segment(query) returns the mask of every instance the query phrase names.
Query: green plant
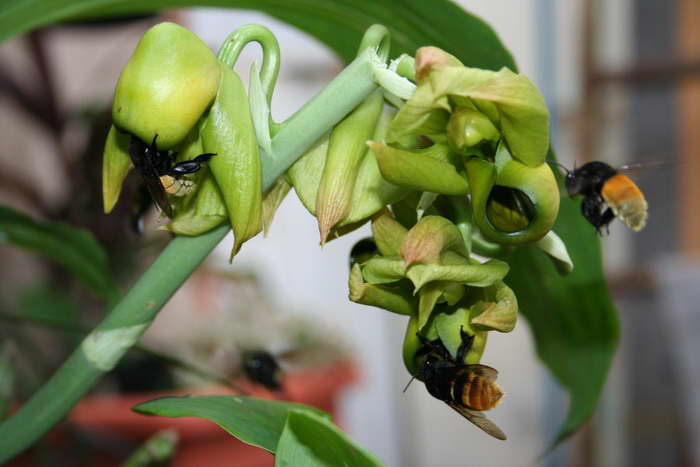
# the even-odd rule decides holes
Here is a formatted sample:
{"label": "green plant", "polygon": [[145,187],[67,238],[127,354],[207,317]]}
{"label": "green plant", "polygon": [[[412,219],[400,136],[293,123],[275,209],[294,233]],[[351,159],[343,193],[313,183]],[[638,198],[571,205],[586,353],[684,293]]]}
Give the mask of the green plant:
{"label": "green plant", "polygon": [[[539,355],[571,395],[571,410],[558,440],[566,438],[592,414],[617,342],[617,323],[601,273],[600,252],[596,234],[579,215],[577,203],[564,199],[559,210],[556,180],[544,161],[548,145],[546,113],[529,84],[516,74],[515,63],[487,25],[448,2],[429,6],[422,2],[326,2],[327,9],[316,8],[316,2],[279,6],[272,2],[58,1],[34,15],[34,0],[0,6],[0,38],[66,18],[103,16],[193,4],[258,8],[316,35],[350,64],[323,92],[287,121],[280,124],[269,121],[269,101],[275,78],[275,45],[257,28],[235,33],[222,48],[218,59],[229,69],[244,44],[251,40],[262,42],[266,57],[259,75],[254,72],[250,88],[254,132],[263,152],[259,168],[253,156],[246,172],[233,172],[237,181],[223,180],[232,172],[211,167],[222,197],[202,197],[210,175],[202,173],[197,194],[181,201],[177,228],[199,236],[178,236],[61,368],[19,412],[0,425],[0,452],[5,460],[26,447],[61,418],[136,341],[167,300],[229,230],[224,221],[230,217],[236,230],[242,201],[253,215],[237,231],[237,245],[259,230],[263,202],[253,198],[272,188],[275,195],[290,189],[277,179],[305,152],[312,150],[291,169],[289,179],[303,200],[306,193],[317,202],[309,210],[327,220],[321,227],[322,241],[330,234],[341,235],[377,212],[385,204],[392,205],[393,217],[374,215],[373,226],[378,252],[355,265],[350,278],[352,299],[412,316],[404,349],[408,370],[416,374],[420,365],[418,332],[428,339],[439,337],[454,359],[464,330],[483,348],[486,331],[512,329],[514,310],[508,286],[532,325]],[[308,430],[328,429],[331,437],[345,441],[317,414],[297,408],[285,410],[275,420],[286,420],[278,446],[287,459],[298,459],[305,449],[285,450],[308,443]],[[360,32],[376,21],[388,25],[394,54],[414,54],[419,46],[435,45],[453,54],[416,56],[416,76],[410,55],[395,63],[397,72],[417,82],[417,89],[381,64],[389,56],[387,32],[374,27],[362,42]],[[359,162],[346,166],[333,155],[356,145],[372,134],[376,166]],[[17,246],[28,246],[23,233],[8,235],[20,220],[29,233],[39,225],[10,212],[0,219],[0,228]],[[380,83],[400,110],[374,113],[371,100]],[[360,123],[325,141],[324,134],[351,113],[367,110]],[[261,178],[244,197],[227,199],[226,188],[242,178]],[[106,167],[121,167],[122,179],[128,165],[125,149],[115,142]],[[204,122],[200,132],[205,151],[209,143],[222,152],[232,150],[207,142],[222,133]],[[503,94],[487,92],[491,82],[511,90],[525,101],[501,99]],[[363,198],[361,187],[380,186],[381,200]],[[475,264],[470,257],[471,250],[493,258],[489,266]],[[472,365],[481,358],[478,344],[464,362]],[[118,194],[119,180],[110,174],[105,185]],[[132,135],[143,122],[119,122]],[[553,227],[569,250],[570,261],[557,238],[548,233]],[[193,130],[189,126],[167,146],[174,146]],[[576,268],[566,277],[557,276],[556,268],[569,273],[572,261]],[[51,251],[46,240],[31,248]],[[48,240],[59,241],[58,232],[51,232]],[[248,157],[258,149],[253,145],[245,151]],[[376,462],[363,454],[363,465]],[[541,250],[556,259],[553,266]],[[251,124],[235,121],[236,129]],[[471,204],[466,204],[466,189],[471,195]],[[493,71],[505,66],[512,71]]]}

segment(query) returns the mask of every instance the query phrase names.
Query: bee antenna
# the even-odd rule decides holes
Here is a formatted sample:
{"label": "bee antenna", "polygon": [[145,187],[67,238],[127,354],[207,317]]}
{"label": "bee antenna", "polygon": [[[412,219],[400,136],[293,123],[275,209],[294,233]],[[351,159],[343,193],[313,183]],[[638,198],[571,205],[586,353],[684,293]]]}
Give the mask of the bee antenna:
{"label": "bee antenna", "polygon": [[414,376],[413,375],[405,387],[402,392],[405,393],[409,387],[416,377]]}
{"label": "bee antenna", "polygon": [[547,161],[551,164],[553,164],[564,170],[566,172],[567,176],[571,171],[565,167],[565,166],[558,162],[554,161]]}

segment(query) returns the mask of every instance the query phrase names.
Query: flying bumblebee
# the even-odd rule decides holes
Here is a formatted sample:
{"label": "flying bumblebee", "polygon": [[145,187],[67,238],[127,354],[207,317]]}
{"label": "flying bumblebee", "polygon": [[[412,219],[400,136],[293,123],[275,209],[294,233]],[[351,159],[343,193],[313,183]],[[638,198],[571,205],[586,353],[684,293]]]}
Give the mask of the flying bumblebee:
{"label": "flying bumblebee", "polygon": [[416,358],[424,358],[418,369],[416,377],[423,381],[429,393],[434,397],[444,402],[476,426],[495,438],[502,440],[507,439],[503,431],[494,423],[485,416],[481,411],[489,410],[498,405],[504,393],[499,386],[495,383],[498,373],[494,368],[479,364],[465,364],[463,360],[473,341],[473,337],[462,331],[462,342],[454,360],[439,338],[430,342],[419,335],[423,345],[416,354]]}
{"label": "flying bumblebee", "polygon": [[182,178],[184,175],[197,172],[203,164],[207,162],[217,154],[209,153],[200,154],[194,159],[177,163],[175,161],[176,153],[158,150],[156,141],[158,135],[155,135],[151,144],[147,144],[132,135],[129,145],[129,154],[134,166],[140,174],[153,200],[168,217],[173,218],[173,210],[167,198],[166,194],[181,196],[188,194],[193,189],[193,181]]}
{"label": "flying bumblebee", "polygon": [[244,353],[242,367],[245,374],[249,380],[254,383],[259,384],[271,391],[278,392],[282,390],[282,379],[283,373],[276,359],[269,352],[262,350],[258,350]]}
{"label": "flying bumblebee", "polygon": [[647,221],[647,203],[643,194],[636,184],[628,177],[619,171],[631,168],[627,165],[617,169],[601,161],[592,161],[570,171],[566,169],[565,185],[569,196],[583,195],[584,199],[581,208],[583,216],[601,233],[603,228],[609,231],[609,224],[617,217],[635,232],[643,229]]}

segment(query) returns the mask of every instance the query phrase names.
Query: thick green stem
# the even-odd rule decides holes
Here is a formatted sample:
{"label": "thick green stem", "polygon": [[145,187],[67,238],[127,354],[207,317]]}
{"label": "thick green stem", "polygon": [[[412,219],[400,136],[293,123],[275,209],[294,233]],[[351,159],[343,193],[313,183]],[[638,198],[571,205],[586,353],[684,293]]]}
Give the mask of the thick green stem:
{"label": "thick green stem", "polygon": [[[27,448],[65,416],[81,397],[91,389],[104,373],[112,369],[127,350],[135,344],[162,307],[229,231],[229,226],[221,226],[205,234],[195,237],[176,237],[96,329],[91,332],[69,358],[29,401],[11,417],[0,424],[0,465]],[[274,181],[323,134],[368,96],[376,87],[368,54],[362,53],[316,97],[284,123],[273,139],[274,158],[263,157],[263,189],[269,189]]]}

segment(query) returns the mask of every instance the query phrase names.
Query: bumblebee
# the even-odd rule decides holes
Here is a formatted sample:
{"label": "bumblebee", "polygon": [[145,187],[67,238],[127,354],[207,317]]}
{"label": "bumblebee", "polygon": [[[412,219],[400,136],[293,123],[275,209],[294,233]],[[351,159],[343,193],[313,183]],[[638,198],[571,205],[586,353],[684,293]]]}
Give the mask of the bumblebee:
{"label": "bumblebee", "polygon": [[195,173],[216,154],[212,153],[199,154],[195,159],[176,163],[174,157],[178,154],[158,150],[156,141],[158,136],[156,133],[150,146],[132,135],[129,145],[129,154],[133,164],[140,174],[151,198],[168,217],[173,218],[173,210],[167,198],[166,194],[178,196],[183,196],[191,192],[194,186],[192,180],[183,179],[183,175]]}
{"label": "bumblebee", "polygon": [[499,404],[504,394],[500,387],[495,383],[498,373],[494,368],[479,364],[464,364],[464,358],[471,346],[474,337],[461,330],[462,341],[454,360],[439,338],[430,342],[418,334],[423,344],[416,354],[416,358],[423,359],[418,369],[416,377],[424,383],[429,393],[434,397],[444,402],[476,426],[495,438],[502,440],[507,439],[503,431],[494,423],[483,415],[482,411],[490,410]]}
{"label": "bumblebee", "polygon": [[269,390],[277,392],[282,390],[282,379],[283,373],[276,359],[270,353],[263,350],[257,350],[244,354],[242,367],[244,372],[248,379],[255,383],[263,386]]}
{"label": "bumblebee", "polygon": [[571,171],[566,170],[565,187],[570,198],[581,194],[584,198],[581,208],[583,216],[601,233],[604,227],[608,233],[610,223],[617,217],[634,231],[640,231],[645,227],[647,220],[647,203],[642,192],[632,180],[617,169],[601,161],[593,161]]}

